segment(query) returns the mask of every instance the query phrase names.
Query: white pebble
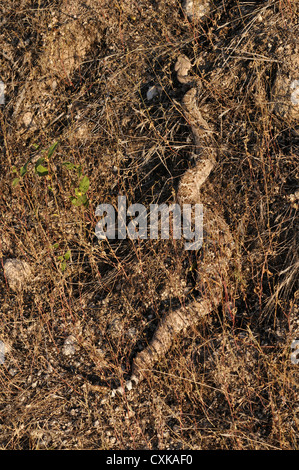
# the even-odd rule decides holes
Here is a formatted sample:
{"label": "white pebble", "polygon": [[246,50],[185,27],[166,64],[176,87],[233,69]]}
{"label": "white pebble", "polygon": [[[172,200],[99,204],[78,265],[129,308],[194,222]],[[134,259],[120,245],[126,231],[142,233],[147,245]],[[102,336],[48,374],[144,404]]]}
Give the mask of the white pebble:
{"label": "white pebble", "polygon": [[291,84],[290,85],[290,89],[293,90],[291,94],[291,101],[293,105],[298,105],[299,103],[299,80],[293,80]]}
{"label": "white pebble", "polygon": [[148,89],[147,94],[147,100],[151,100],[156,96],[157,96],[159,91],[157,87],[156,86],[152,86]]}

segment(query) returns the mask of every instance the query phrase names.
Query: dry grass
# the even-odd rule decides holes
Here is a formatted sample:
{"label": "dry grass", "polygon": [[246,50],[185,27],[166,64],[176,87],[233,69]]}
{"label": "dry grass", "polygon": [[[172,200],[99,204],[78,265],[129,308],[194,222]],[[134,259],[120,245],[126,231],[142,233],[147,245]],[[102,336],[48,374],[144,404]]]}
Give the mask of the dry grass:
{"label": "dry grass", "polygon": [[[184,19],[179,1],[73,1],[71,8],[66,0],[9,0],[1,10],[0,78],[6,85],[6,105],[0,107],[1,214],[0,243],[1,258],[18,258],[29,262],[33,274],[25,290],[12,292],[3,273],[0,280],[0,338],[9,349],[0,370],[0,447],[8,449],[298,449],[298,366],[290,362],[290,343],[298,337],[298,203],[294,197],[298,180],[298,120],[287,107],[277,109],[277,80],[298,71],[294,55],[297,34],[298,3],[291,0],[262,2],[212,1],[211,17],[192,23]],[[170,241],[133,241],[98,242],[94,234],[96,205],[103,202],[116,203],[118,194],[126,195],[128,202],[157,203],[172,201],[181,174],[187,169],[192,145],[189,126],[184,121],[180,103],[184,92],[172,72],[178,54],[184,52],[194,61],[194,70],[202,79],[201,105],[217,131],[218,163],[207,187],[232,229],[240,256],[229,285],[224,286],[224,305],[175,342],[171,350],[136,390],[103,404],[104,391],[96,391],[92,385],[114,385],[129,373],[132,355],[146,344],[161,317],[171,308],[187,300],[186,287],[194,287],[194,254],[184,252],[181,243]],[[33,162],[57,140],[59,145],[49,163],[49,177],[37,177],[32,163],[27,173],[15,187],[11,186],[17,172],[30,158]],[[90,181],[88,208],[72,206],[70,199],[79,180],[76,171],[66,169],[64,161],[79,165]],[[65,339],[73,335],[75,352],[71,357],[64,354]],[[160,94],[151,102],[145,98],[150,85],[160,86]],[[71,251],[63,271],[60,257]]]}

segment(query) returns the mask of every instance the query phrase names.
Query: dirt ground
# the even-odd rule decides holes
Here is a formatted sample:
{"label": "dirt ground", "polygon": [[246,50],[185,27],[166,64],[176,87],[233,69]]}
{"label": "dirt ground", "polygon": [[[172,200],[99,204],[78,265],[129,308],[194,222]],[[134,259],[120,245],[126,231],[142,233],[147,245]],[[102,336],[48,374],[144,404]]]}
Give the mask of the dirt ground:
{"label": "dirt ground", "polygon": [[[295,349],[299,335],[298,237],[299,89],[298,2],[293,0],[244,1],[224,0],[206,2],[205,16],[196,15],[199,1],[193,3],[194,16],[177,0],[9,0],[0,3],[0,79],[4,86],[4,103],[0,105],[0,213],[0,449],[141,449],[182,450],[219,449],[298,450],[299,399],[298,390],[299,355]],[[117,195],[125,195],[128,203],[157,204],[172,202],[181,176],[192,164],[192,133],[180,106],[186,89],[176,78],[174,66],[179,54],[187,54],[202,85],[198,98],[205,119],[214,126],[217,145],[217,164],[205,188],[215,202],[215,209],[222,211],[235,239],[236,252],[229,284],[223,285],[223,303],[184,335],[175,338],[171,349],[138,386],[111,399],[108,391],[128,378],[134,354],[145,347],[165,313],[195,296],[197,252],[185,251],[180,240],[129,240],[99,241],[95,235],[97,205],[104,202],[117,206]]]}

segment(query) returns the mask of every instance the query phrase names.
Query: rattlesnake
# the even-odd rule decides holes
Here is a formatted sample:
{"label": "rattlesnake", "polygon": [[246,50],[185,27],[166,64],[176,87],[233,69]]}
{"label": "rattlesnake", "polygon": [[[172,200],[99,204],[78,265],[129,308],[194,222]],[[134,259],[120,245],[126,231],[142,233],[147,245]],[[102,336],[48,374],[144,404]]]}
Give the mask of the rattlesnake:
{"label": "rattlesnake", "polygon": [[[111,391],[111,396],[129,390],[143,379],[146,372],[152,369],[155,363],[168,352],[171,346],[174,337],[199,321],[199,319],[213,310],[221,301],[224,280],[227,276],[234,247],[234,243],[229,227],[222,216],[213,208],[214,204],[205,196],[204,201],[204,242],[199,254],[197,283],[196,287],[199,292],[199,297],[182,306],[175,310],[170,310],[161,321],[149,345],[142,351],[138,353],[133,361],[131,378],[124,385]],[[192,86],[184,95],[182,104],[185,117],[191,127],[195,145],[194,156],[195,166],[184,173],[179,184],[177,196],[180,204],[188,203],[194,204],[203,202],[199,191],[214,167],[216,149],[212,129],[204,119],[197,105],[196,97],[200,84],[198,80],[188,75],[192,65],[186,56],[180,55],[177,60],[175,67],[178,81],[184,85]]]}

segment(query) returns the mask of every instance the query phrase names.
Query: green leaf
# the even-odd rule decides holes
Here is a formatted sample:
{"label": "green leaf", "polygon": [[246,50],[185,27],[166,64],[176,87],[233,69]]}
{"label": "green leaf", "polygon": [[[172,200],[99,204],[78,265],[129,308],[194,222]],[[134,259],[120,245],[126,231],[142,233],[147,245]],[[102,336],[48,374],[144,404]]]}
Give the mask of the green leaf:
{"label": "green leaf", "polygon": [[66,261],[63,261],[61,264],[61,271],[64,272],[66,268]]}
{"label": "green leaf", "polygon": [[20,176],[22,177],[26,174],[27,170],[27,165],[28,167],[29,159],[23,167],[21,167],[20,172]]}
{"label": "green leaf", "polygon": [[60,142],[54,142],[56,143],[52,144],[48,151],[48,158],[52,158],[51,157],[53,154],[55,150],[59,143]]}
{"label": "green leaf", "polygon": [[39,165],[35,167],[35,169],[36,173],[40,176],[45,176],[49,173],[47,168],[41,165]]}
{"label": "green leaf", "polygon": [[54,245],[53,243],[53,248],[56,249],[58,248],[59,244],[60,243],[55,243]]}
{"label": "green leaf", "polygon": [[68,261],[69,260],[71,255],[71,251],[69,250],[65,253],[64,257],[65,261]]}
{"label": "green leaf", "polygon": [[90,182],[87,176],[84,176],[82,180],[80,181],[79,186],[79,191],[83,193],[84,194],[88,191],[90,184]]}
{"label": "green leaf", "polygon": [[86,204],[88,200],[87,196],[85,195],[87,194],[85,194],[81,196],[80,199],[83,204]]}
{"label": "green leaf", "polygon": [[17,186],[18,182],[19,184],[20,178],[15,178],[12,183],[13,188],[14,187]]}

